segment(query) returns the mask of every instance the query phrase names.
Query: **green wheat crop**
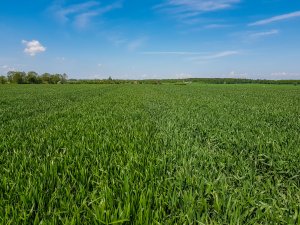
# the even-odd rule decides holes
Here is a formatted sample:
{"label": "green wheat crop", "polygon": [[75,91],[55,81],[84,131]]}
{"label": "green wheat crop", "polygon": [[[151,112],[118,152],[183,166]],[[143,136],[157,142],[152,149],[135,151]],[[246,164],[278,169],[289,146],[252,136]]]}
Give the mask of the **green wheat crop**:
{"label": "green wheat crop", "polygon": [[190,224],[300,224],[300,86],[252,85],[178,85],[165,84],[161,85],[21,85],[0,85],[0,224],[8,224]]}

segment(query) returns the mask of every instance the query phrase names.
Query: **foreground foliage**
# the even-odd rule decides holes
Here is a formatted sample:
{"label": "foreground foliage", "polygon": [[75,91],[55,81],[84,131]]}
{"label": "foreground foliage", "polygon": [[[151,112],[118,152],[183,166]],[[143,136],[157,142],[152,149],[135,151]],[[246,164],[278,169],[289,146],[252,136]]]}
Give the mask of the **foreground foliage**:
{"label": "foreground foliage", "polygon": [[0,87],[0,224],[6,224],[273,224],[299,224],[300,180],[300,90],[299,86],[245,85],[192,85],[183,86],[177,85],[65,85],[18,86],[10,85]]}

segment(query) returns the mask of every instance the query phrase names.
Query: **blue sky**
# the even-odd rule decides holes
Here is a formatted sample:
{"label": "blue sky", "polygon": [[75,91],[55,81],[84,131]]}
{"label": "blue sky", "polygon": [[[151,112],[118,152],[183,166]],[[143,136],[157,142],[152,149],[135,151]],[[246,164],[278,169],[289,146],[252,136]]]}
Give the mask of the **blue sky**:
{"label": "blue sky", "polygon": [[31,71],[57,73],[67,73],[70,78],[105,78],[109,77],[125,79],[172,78],[199,77],[228,77],[278,79],[300,79],[300,1],[292,0],[113,0],[72,1],[68,0],[30,0],[26,1],[14,0],[0,0],[0,74],[5,74],[10,70]]}

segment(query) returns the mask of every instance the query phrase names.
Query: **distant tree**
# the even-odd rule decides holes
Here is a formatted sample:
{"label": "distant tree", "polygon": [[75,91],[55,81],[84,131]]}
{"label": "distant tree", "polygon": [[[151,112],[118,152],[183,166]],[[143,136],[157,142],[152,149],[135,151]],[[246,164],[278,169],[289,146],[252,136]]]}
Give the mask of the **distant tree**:
{"label": "distant tree", "polygon": [[109,76],[108,79],[110,81],[112,81],[113,80],[111,76]]}
{"label": "distant tree", "polygon": [[10,71],[7,73],[8,81],[12,83],[22,84],[26,83],[26,73],[24,72],[14,71]]}
{"label": "distant tree", "polygon": [[68,77],[66,73],[64,73],[61,78],[61,83],[66,83],[68,79]]}
{"label": "distant tree", "polygon": [[50,80],[51,74],[47,73],[45,73],[41,75],[42,84],[43,83],[50,83]]}
{"label": "distant tree", "polygon": [[4,76],[0,76],[0,84],[4,84],[7,83],[7,78]]}
{"label": "distant tree", "polygon": [[26,78],[26,83],[32,84],[36,84],[39,83],[40,79],[39,78],[38,73],[34,72],[35,71],[31,71],[27,73]]}
{"label": "distant tree", "polygon": [[51,75],[50,78],[50,83],[52,84],[56,84],[61,81],[61,75],[59,74],[53,74],[55,75]]}
{"label": "distant tree", "polygon": [[25,72],[14,71],[10,71],[7,73],[7,77],[3,76],[0,76],[0,83],[8,83],[27,84],[38,84],[43,83],[48,84],[52,84],[67,83],[68,76],[64,73],[65,74],[55,74],[45,73],[41,75],[40,75],[34,71],[30,71],[26,74]]}
{"label": "distant tree", "polygon": [[13,73],[13,71],[9,71],[8,73],[7,71],[7,79],[10,84],[12,81],[14,71]]}

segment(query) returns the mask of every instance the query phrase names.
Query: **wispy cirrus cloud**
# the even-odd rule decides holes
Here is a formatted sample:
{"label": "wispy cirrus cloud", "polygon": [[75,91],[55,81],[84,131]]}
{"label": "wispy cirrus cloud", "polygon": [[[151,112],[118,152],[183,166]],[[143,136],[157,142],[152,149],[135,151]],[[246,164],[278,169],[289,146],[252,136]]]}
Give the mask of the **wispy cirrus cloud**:
{"label": "wispy cirrus cloud", "polygon": [[221,52],[220,52],[213,54],[202,57],[202,59],[208,60],[211,59],[215,59],[222,58],[226,57],[240,54],[240,52],[238,51],[223,51]]}
{"label": "wispy cirrus cloud", "polygon": [[171,15],[180,20],[187,21],[198,22],[197,16],[204,13],[211,12],[228,9],[233,7],[233,6],[241,1],[242,0],[167,0],[163,3],[155,6],[154,8],[159,11],[170,14]]}
{"label": "wispy cirrus cloud", "polygon": [[211,29],[226,28],[231,27],[234,25],[226,24],[209,24],[207,25],[206,25],[202,28],[207,29]]}
{"label": "wispy cirrus cloud", "polygon": [[109,30],[111,31],[106,31],[101,33],[106,39],[107,41],[115,47],[117,48],[121,48],[125,49],[130,52],[133,52],[141,48],[146,44],[149,39],[149,36],[144,34],[136,35],[134,35],[130,37],[127,36],[129,35],[125,33],[120,30],[115,30],[113,31]]}
{"label": "wispy cirrus cloud", "polygon": [[234,38],[241,41],[245,43],[254,43],[258,41],[261,41],[265,39],[273,37],[280,34],[280,30],[276,29],[273,29],[269,30],[252,30],[237,32],[231,34],[232,38]]}
{"label": "wispy cirrus cloud", "polygon": [[111,11],[115,9],[121,8],[122,4],[120,2],[116,2],[116,3],[109,5],[103,7],[98,9],[85,12],[80,14],[76,16],[75,21],[76,22],[74,22],[77,27],[82,28],[86,26],[90,21],[93,17],[99,16]]}
{"label": "wispy cirrus cloud", "polygon": [[140,54],[149,55],[202,55],[206,53],[202,52],[195,52],[179,51],[149,51],[147,52],[143,52]]}
{"label": "wispy cirrus cloud", "polygon": [[241,53],[242,52],[234,50],[231,50],[227,51],[223,51],[214,53],[208,52],[200,52],[180,51],[151,51],[141,52],[141,54],[146,55],[158,55],[175,56],[179,56],[189,61],[202,62],[204,62],[216,59],[232,56],[237,55]]}
{"label": "wispy cirrus cloud", "polygon": [[103,34],[109,42],[115,46],[116,47],[122,46],[123,45],[127,43],[128,42],[127,38],[125,38],[123,34],[110,32],[103,32]]}
{"label": "wispy cirrus cloud", "polygon": [[68,22],[71,18],[72,17],[85,12],[89,10],[93,7],[97,7],[99,6],[99,2],[93,1],[87,1],[89,2],[80,3],[67,6],[65,6],[60,3],[56,3],[50,7],[50,11],[52,11],[55,17],[59,22],[64,23]]}
{"label": "wispy cirrus cloud", "polygon": [[147,40],[149,38],[144,36],[142,37],[140,37],[133,40],[129,42],[128,41],[127,47],[129,51],[134,51],[143,46]]}
{"label": "wispy cirrus cloud", "polygon": [[275,16],[267,19],[257,21],[249,24],[247,25],[251,26],[257,26],[264,25],[285,20],[291,19],[293,18],[300,17],[300,11],[296,11],[291,13]]}
{"label": "wispy cirrus cloud", "polygon": [[240,0],[187,0],[167,0],[166,2],[156,6],[155,8],[162,9],[166,9],[166,11],[173,13],[187,13],[184,15],[188,16],[192,16],[195,15],[199,13],[215,11],[221,10],[225,9],[230,8],[235,4],[240,2]]}
{"label": "wispy cirrus cloud", "polygon": [[68,5],[64,5],[60,3],[55,4],[50,7],[50,11],[54,14],[54,16],[59,22],[64,24],[70,22],[74,25],[79,28],[83,28],[87,26],[91,21],[93,17],[101,16],[102,15],[111,11],[122,7],[122,3],[121,1],[117,1],[111,4],[107,5],[103,5],[98,1],[86,1],[88,2],[84,2],[76,4]]}
{"label": "wispy cirrus cloud", "polygon": [[253,33],[248,36],[251,38],[256,38],[254,39],[259,38],[270,36],[271,36],[279,34],[279,30],[275,29],[269,31],[259,32]]}
{"label": "wispy cirrus cloud", "polygon": [[187,60],[199,63],[207,62],[213,60],[224,58],[241,54],[241,52],[239,51],[233,50],[229,50],[227,51],[223,51],[215,53],[207,54],[202,56],[196,57],[191,57],[187,58]]}

